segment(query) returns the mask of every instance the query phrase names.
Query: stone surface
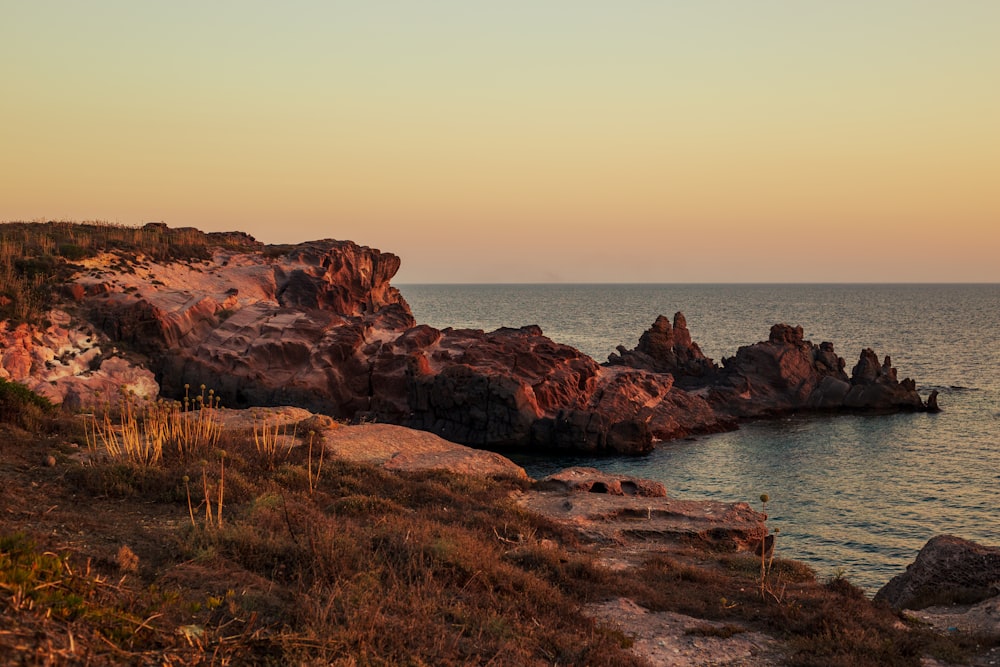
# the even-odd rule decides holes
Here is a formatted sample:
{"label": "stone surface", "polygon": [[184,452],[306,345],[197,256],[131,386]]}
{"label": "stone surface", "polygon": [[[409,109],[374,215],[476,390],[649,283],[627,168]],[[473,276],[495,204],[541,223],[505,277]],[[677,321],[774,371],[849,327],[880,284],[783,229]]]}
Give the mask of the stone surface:
{"label": "stone surface", "polygon": [[488,332],[417,325],[403,297],[389,282],[399,267],[398,256],[343,241],[326,240],[269,248],[241,235],[220,235],[217,247],[205,246],[195,259],[167,260],[111,252],[79,261],[80,272],[62,290],[79,332],[90,331],[91,339],[64,353],[58,344],[37,345],[37,332],[16,334],[3,349],[3,372],[12,377],[29,377],[56,398],[78,407],[94,398],[87,386],[128,386],[151,396],[156,391],[110,357],[127,359],[154,372],[164,397],[180,398],[185,384],[211,386],[227,408],[292,404],[344,420],[386,422],[425,430],[452,441],[483,448],[545,450],[599,454],[640,454],[650,452],[655,442],[732,429],[741,419],[801,410],[911,410],[923,408],[912,380],[896,381],[895,370],[866,350],[850,379],[829,342],[816,346],[803,339],[802,328],[775,324],[768,341],[742,348],[720,368],[700,352],[681,313],[657,319],[632,351],[621,347],[604,367],[576,349],[550,340],[536,325]]}
{"label": "stone surface", "polygon": [[459,474],[527,478],[525,471],[508,459],[496,453],[470,448],[447,441],[432,434],[403,427],[383,424],[364,424],[342,427],[326,432],[323,436],[323,444],[333,455],[347,460],[377,464],[388,470],[440,470]]}
{"label": "stone surface", "polygon": [[[774,637],[745,628],[739,631],[736,626],[693,617],[673,612],[652,612],[625,597],[587,606],[583,609],[588,615],[612,627],[617,628],[633,639],[632,652],[658,667],[689,667],[714,666],[763,667],[785,663],[784,648]],[[713,636],[709,630],[721,631],[725,627],[725,636]]]}
{"label": "stone surface", "polygon": [[[972,636],[1000,636],[1000,597],[992,597],[974,604],[956,604],[925,607],[919,610],[903,610],[905,616],[932,627],[939,632],[946,633],[962,632]],[[993,661],[986,664],[997,664],[996,660],[1000,657],[1000,647],[991,647],[990,656]]]}
{"label": "stone surface", "polygon": [[538,482],[537,489],[542,490],[572,492],[595,493],[620,496],[667,497],[667,491],[661,483],[646,479],[605,473],[591,467],[570,467],[546,477]]}
{"label": "stone surface", "polygon": [[985,546],[951,535],[941,535],[933,538],[921,549],[914,562],[907,567],[906,571],[892,578],[875,596],[875,601],[884,601],[896,609],[920,609],[933,605],[956,603],[971,604],[995,597],[1000,591],[1000,548]]}
{"label": "stone surface", "polygon": [[583,540],[600,544],[613,544],[621,546],[638,543],[645,544],[695,545],[725,551],[752,551],[758,547],[766,533],[765,515],[755,511],[746,503],[725,503],[710,501],[692,501],[673,498],[632,495],[615,495],[567,490],[546,490],[544,483],[538,490],[519,499],[524,507],[549,517],[574,529]]}
{"label": "stone surface", "polygon": [[150,370],[118,354],[117,348],[106,338],[85,323],[73,325],[69,316],[61,311],[52,311],[47,317],[53,323],[46,327],[24,324],[9,328],[7,322],[0,322],[0,378],[21,383],[55,403],[60,403],[71,409],[81,409],[116,400],[119,392],[126,391],[142,399],[156,399],[160,388]]}

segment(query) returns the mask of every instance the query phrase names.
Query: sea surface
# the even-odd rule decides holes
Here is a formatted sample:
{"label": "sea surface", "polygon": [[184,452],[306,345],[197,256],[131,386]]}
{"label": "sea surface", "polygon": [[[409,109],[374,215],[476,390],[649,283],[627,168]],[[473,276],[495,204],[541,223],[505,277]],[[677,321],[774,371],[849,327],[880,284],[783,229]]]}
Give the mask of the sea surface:
{"label": "sea surface", "polygon": [[769,526],[780,529],[777,554],[810,563],[821,577],[842,575],[872,593],[906,566],[930,537],[945,532],[996,546],[1000,540],[1000,285],[909,284],[735,285],[552,285],[405,285],[400,288],[419,322],[433,326],[482,329],[537,324],[553,340],[571,345],[602,362],[619,344],[631,348],[659,314],[684,313],[692,336],[706,355],[717,361],[734,354],[738,347],[767,339],[771,324],[779,322],[802,326],[808,340],[832,342],[851,370],[863,348],[890,355],[900,378],[912,377],[923,397],[937,388],[943,413],[882,416],[800,416],[745,424],[733,432],[662,444],[647,457],[519,459],[536,479],[565,466],[584,463],[604,470],[638,475],[663,482],[671,495],[693,499],[747,501],[759,508],[759,495],[768,493]]}

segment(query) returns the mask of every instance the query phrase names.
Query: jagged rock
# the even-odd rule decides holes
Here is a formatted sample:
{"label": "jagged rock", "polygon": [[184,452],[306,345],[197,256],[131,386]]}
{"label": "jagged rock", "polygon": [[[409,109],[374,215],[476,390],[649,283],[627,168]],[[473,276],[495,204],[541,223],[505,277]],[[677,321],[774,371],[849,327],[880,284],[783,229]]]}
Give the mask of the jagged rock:
{"label": "jagged rock", "polygon": [[196,252],[169,252],[158,260],[114,251],[79,261],[80,270],[62,292],[68,303],[128,354],[78,350],[76,363],[54,350],[43,360],[32,356],[24,334],[2,350],[6,375],[41,377],[72,403],[90,400],[76,380],[51,381],[56,370],[64,376],[106,375],[90,383],[118,382],[151,393],[115,363],[104,368],[108,355],[144,361],[159,379],[164,396],[180,397],[185,384],[211,386],[227,407],[293,404],[342,419],[388,422],[426,430],[453,441],[485,448],[529,448],[594,453],[639,454],[651,451],[655,441],[732,429],[739,419],[802,409],[919,409],[922,405],[911,380],[898,381],[888,359],[881,365],[866,350],[851,381],[829,342],[816,346],[804,339],[801,327],[775,324],[767,341],[742,348],[719,369],[693,341],[682,313],[657,319],[631,352],[621,347],[604,367],[575,349],[548,339],[536,325],[488,332],[417,326],[406,302],[390,281],[400,264],[397,256],[344,241],[322,240],[291,246],[265,247],[243,234],[203,235],[196,231],[153,227],[156,233],[188,240]]}
{"label": "jagged rock", "polygon": [[877,355],[870,349],[866,348],[861,354],[858,362],[852,371],[851,388],[842,403],[848,408],[881,411],[905,409],[920,410],[926,408],[916,391],[915,382],[908,378],[901,382],[897,381],[897,370],[892,367],[890,357],[886,355],[883,363],[879,365]]}
{"label": "jagged rock", "polygon": [[[328,310],[345,316],[359,316],[376,311],[391,304],[405,304],[399,291],[388,283],[400,268],[400,259],[395,255],[359,246],[349,241],[323,240],[296,245],[282,261],[275,265],[278,287],[276,296],[280,305],[291,308]],[[409,326],[415,324],[410,317]]]}
{"label": "jagged rock", "polygon": [[[593,401],[603,377],[601,368],[591,358],[568,346],[558,344],[545,337],[538,327],[506,328],[491,332],[446,329],[434,338],[434,344],[416,352],[415,360],[409,367],[410,414],[402,423],[431,431],[449,439],[481,446],[513,447],[528,444],[541,448],[595,452],[641,453],[650,449],[652,440],[644,419],[636,420],[633,414],[618,411],[611,405],[601,406]],[[405,338],[408,350],[414,349]]]}
{"label": "jagged rock", "polygon": [[926,401],[925,407],[927,412],[934,413],[940,412],[940,408],[937,401],[938,395],[939,394],[938,390],[932,390],[928,397]]}
{"label": "jagged rock", "polygon": [[715,409],[742,418],[784,413],[799,410],[841,410],[882,411],[921,410],[924,406],[912,380],[896,381],[896,371],[887,355],[883,364],[879,364],[873,350],[864,350],[849,380],[844,370],[844,360],[836,355],[832,343],[824,342],[817,346],[804,338],[802,328],[777,323],[772,327],[768,341],[740,348],[734,357],[723,360],[723,369],[718,375],[710,400]]}
{"label": "jagged rock", "polygon": [[643,333],[635,349],[629,351],[623,346],[617,346],[618,353],[609,355],[608,364],[612,366],[622,365],[662,373],[669,373],[683,381],[687,377],[702,378],[715,372],[717,368],[713,361],[705,357],[700,348],[693,340],[687,326],[685,317],[680,311],[674,314],[673,327],[667,317],[660,315],[649,329]]}
{"label": "jagged rock", "polygon": [[1000,548],[984,546],[952,535],[940,535],[929,540],[918,554],[915,561],[907,567],[906,571],[892,578],[873,598],[877,601],[884,601],[896,609],[920,609],[933,605],[960,603],[965,604],[976,603],[1000,594]]}

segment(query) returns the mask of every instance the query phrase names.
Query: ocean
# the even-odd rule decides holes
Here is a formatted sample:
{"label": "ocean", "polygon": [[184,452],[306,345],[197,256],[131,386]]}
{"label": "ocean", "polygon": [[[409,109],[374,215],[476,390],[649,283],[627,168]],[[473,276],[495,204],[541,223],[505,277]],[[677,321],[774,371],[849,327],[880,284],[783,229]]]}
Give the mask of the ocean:
{"label": "ocean", "polygon": [[659,444],[649,457],[578,458],[526,457],[517,459],[534,478],[577,463],[664,482],[669,494],[683,498],[746,501],[759,508],[759,495],[768,493],[769,526],[780,529],[777,554],[809,563],[821,577],[844,576],[871,594],[904,568],[932,535],[948,533],[992,545],[1000,545],[1000,338],[1000,284],[879,284],[530,285],[400,285],[418,322],[433,326],[483,329],[538,324],[551,339],[576,347],[602,363],[619,344],[631,349],[659,314],[684,313],[692,336],[706,355],[719,362],[742,346],[767,339],[772,323],[801,324],[808,340],[832,342],[850,371],[865,346],[890,357],[901,378],[913,377],[922,396],[937,388],[942,413],[881,416],[800,416],[748,423],[733,432]]}

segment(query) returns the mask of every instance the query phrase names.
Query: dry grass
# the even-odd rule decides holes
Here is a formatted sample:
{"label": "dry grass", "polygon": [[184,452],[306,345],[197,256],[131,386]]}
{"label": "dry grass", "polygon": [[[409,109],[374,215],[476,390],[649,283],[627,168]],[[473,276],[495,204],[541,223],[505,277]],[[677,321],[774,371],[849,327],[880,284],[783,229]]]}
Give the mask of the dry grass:
{"label": "dry grass", "polygon": [[[708,635],[759,629],[784,640],[792,665],[916,665],[927,653],[959,659],[974,648],[958,639],[900,628],[898,616],[873,604],[844,580],[818,584],[809,568],[775,558],[767,576],[787,589],[781,601],[759,594],[760,557],[689,550],[651,556],[630,571],[610,571],[563,527],[520,509],[510,497],[528,483],[432,473],[395,473],[329,458],[317,474],[316,453],[298,446],[271,469],[262,463],[251,432],[221,438],[227,456],[216,453],[203,463],[169,455],[152,468],[109,463],[76,467],[66,460],[54,469],[24,465],[9,457],[37,457],[50,446],[22,436],[15,447],[0,447],[0,498],[10,509],[0,517],[0,534],[15,542],[0,549],[0,660],[28,662],[89,660],[91,665],[127,663],[545,665],[644,664],[628,652],[629,639],[582,616],[581,604],[628,596],[650,610],[670,610],[721,623],[724,630],[698,631]],[[39,559],[39,578],[17,589],[14,559]],[[31,549],[19,530],[36,531]]]}
{"label": "dry grass", "polygon": [[208,259],[214,247],[259,247],[250,237],[221,234],[207,234],[192,228],[169,229],[164,225],[150,224],[138,227],[101,222],[12,222],[0,224],[0,318],[20,322],[39,323],[51,303],[53,291],[73,272],[73,262],[104,252],[116,253],[122,256],[142,255],[155,261]]}
{"label": "dry grass", "polygon": [[219,441],[222,431],[218,412],[219,402],[211,391],[205,397],[203,385],[202,392],[193,402],[186,395],[183,404],[171,401],[142,402],[133,395],[122,393],[116,406],[105,405],[86,421],[86,441],[95,461],[105,457],[114,462],[141,467],[151,467],[160,464],[164,456],[173,456],[184,462],[192,461],[209,455]]}
{"label": "dry grass", "polygon": [[261,419],[254,413],[253,422],[253,440],[259,460],[263,466],[270,470],[274,469],[277,465],[285,460],[291,451],[297,434],[297,425],[277,422],[266,419]]}

